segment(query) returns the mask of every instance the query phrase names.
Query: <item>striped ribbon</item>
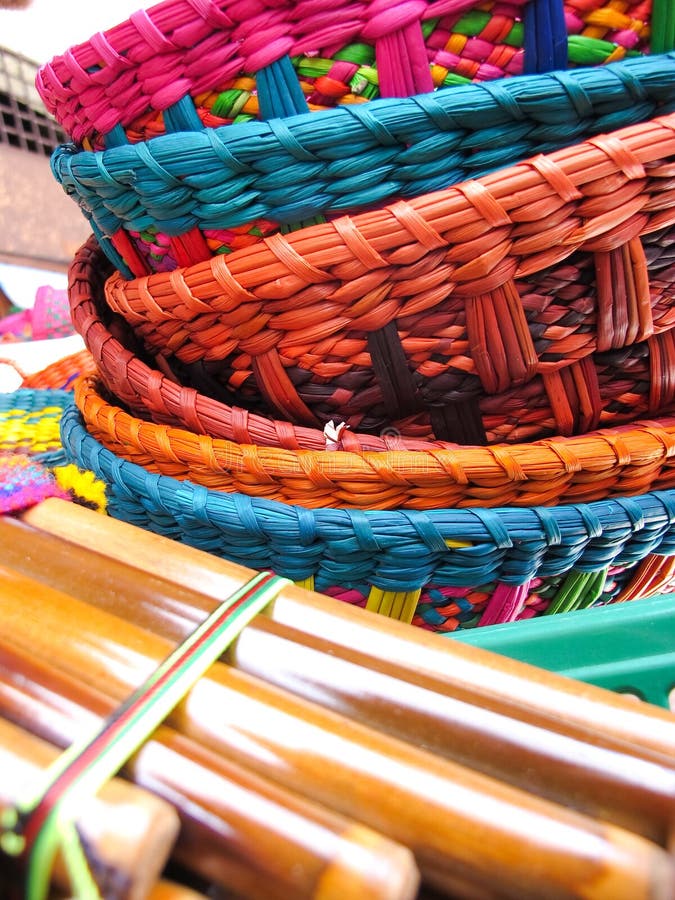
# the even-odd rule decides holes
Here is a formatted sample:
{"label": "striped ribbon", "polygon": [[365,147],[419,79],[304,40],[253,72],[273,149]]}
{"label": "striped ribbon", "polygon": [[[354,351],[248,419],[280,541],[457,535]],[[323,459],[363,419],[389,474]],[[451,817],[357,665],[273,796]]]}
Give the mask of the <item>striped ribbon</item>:
{"label": "striped ribbon", "polygon": [[22,856],[26,862],[25,900],[43,900],[47,897],[55,855],[60,847],[75,896],[80,900],[99,900],[99,891],[90,872],[74,823],[78,805],[82,798],[95,792],[123,766],[251,620],[291,582],[270,572],[261,572],[228,598],[190,634],[92,735],[74,744],[57,758],[45,773],[45,785],[30,802],[18,805],[5,816],[0,846],[9,855]]}

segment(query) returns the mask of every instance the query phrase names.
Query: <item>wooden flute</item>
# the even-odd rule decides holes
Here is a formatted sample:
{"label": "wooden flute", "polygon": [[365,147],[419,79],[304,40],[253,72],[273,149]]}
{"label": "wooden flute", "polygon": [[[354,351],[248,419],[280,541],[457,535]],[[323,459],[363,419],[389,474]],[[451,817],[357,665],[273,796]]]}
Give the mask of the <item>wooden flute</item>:
{"label": "wooden flute", "polygon": [[[151,893],[171,853],[179,828],[178,817],[172,805],[147,791],[119,778],[112,778],[100,790],[81,804],[76,824],[82,838],[88,862],[109,900],[145,900]],[[46,769],[59,753],[54,747],[7,720],[0,718],[0,806],[7,810],[26,800],[43,778]],[[69,880],[61,854],[56,854],[53,883],[61,889],[68,890]],[[12,865],[11,857],[5,857],[0,869],[0,884],[9,889],[8,871],[13,868],[18,876],[20,867]]]}
{"label": "wooden flute", "polygon": [[[281,593],[266,610],[266,615],[276,623],[287,625],[304,634],[326,641],[346,654],[356,650],[369,659],[368,667],[384,671],[394,662],[399,676],[416,683],[423,678],[425,685],[460,700],[594,744],[659,762],[675,758],[675,716],[650,704],[638,704],[624,697],[461,642],[455,642],[293,585]],[[251,577],[251,570],[137,527],[53,497],[25,511],[21,517],[24,522],[74,543],[98,549],[102,554],[217,599],[228,596]]]}
{"label": "wooden flute", "polygon": [[[122,773],[134,783],[153,792],[176,809],[181,826],[172,855],[174,859],[208,881],[248,900],[278,900],[282,898],[341,900],[349,895],[367,900],[411,900],[416,896],[420,878],[410,851],[366,827],[296,795],[238,766],[164,725],[159,727],[126,764]],[[11,645],[0,634],[0,714],[61,748],[91,731],[115,710],[115,702],[82,679],[70,676],[31,653]]]}
{"label": "wooden flute", "polygon": [[[581,814],[424,751],[296,697],[221,663],[215,663],[170,716],[168,723],[201,743],[311,798],[358,819],[410,848],[427,883],[454,896],[623,900],[670,900],[675,890],[675,874],[671,857],[655,844],[628,831]],[[167,656],[171,643],[112,615],[2,567],[1,571],[0,614],[7,639],[121,700]]]}
{"label": "wooden flute", "polygon": [[[369,658],[259,616],[247,627],[223,658],[233,666],[349,717],[516,786],[630,830],[666,846],[675,816],[675,760],[664,756],[660,763],[647,761],[626,752],[601,747],[437,693],[420,675],[414,684],[393,665],[378,671],[369,668]],[[0,520],[0,561],[3,565],[178,643],[218,604],[211,598],[110,558],[101,565],[91,551],[15,520]]]}

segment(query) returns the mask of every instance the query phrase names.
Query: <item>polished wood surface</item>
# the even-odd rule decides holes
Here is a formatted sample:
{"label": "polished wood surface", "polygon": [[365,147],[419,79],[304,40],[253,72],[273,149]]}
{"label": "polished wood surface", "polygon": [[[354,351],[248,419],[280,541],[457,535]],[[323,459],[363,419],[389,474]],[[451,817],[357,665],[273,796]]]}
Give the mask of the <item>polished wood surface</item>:
{"label": "polished wood surface", "polygon": [[[675,716],[651,704],[636,704],[628,698],[465,644],[461,644],[310,591],[291,585],[266,610],[267,617],[347,651],[357,651],[369,659],[369,668],[386,670],[393,662],[412,684],[424,679],[425,685],[463,701],[591,743],[662,763],[664,759],[675,759]],[[107,559],[117,559],[141,571],[153,574],[217,599],[227,596],[251,576],[250,570],[125,523],[104,516],[53,497],[21,514],[23,521],[74,543],[97,549]]]}
{"label": "polished wood surface", "polygon": [[[478,896],[533,898],[581,897],[614,900],[653,900],[672,897],[674,890],[672,860],[662,848],[629,831],[577,813],[432,754],[285,692],[218,662],[179,705],[168,723],[188,736],[271,779],[356,819],[411,848],[424,878],[433,886],[452,891],[458,878],[474,886]],[[6,634],[13,643],[79,677],[116,700],[121,700],[170,652],[171,643],[123,620],[3,567],[0,610]]]}
{"label": "polished wood surface", "polygon": [[[630,745],[622,751],[599,746],[471,704],[435,690],[437,683],[421,674],[412,683],[406,670],[392,662],[371,667],[371,656],[280,624],[265,616],[258,616],[242,633],[224,657],[231,665],[341,714],[531,792],[634,831],[665,845],[675,812],[675,758],[646,761],[630,752]],[[175,642],[183,640],[203,617],[217,607],[217,600],[111,558],[103,565],[92,565],[92,551],[17,521],[0,519],[0,563]],[[39,568],[34,565],[35,556],[43,560]],[[30,557],[22,549],[30,544]]]}
{"label": "polished wood surface", "polygon": [[[181,827],[172,858],[215,885],[253,900],[268,900],[283,897],[341,900],[350,896],[373,900],[410,900],[416,895],[420,877],[410,851],[359,823],[301,797],[237,765],[166,726],[161,726],[125,766],[123,775],[172,804],[180,818]],[[17,647],[0,635],[0,713],[61,747],[86,734],[115,710],[116,702],[81,678],[70,676],[49,662]]]}
{"label": "polished wood surface", "polygon": [[[171,853],[179,828],[178,817],[172,805],[147,791],[119,778],[113,778],[80,805],[75,823],[83,838],[89,863],[99,875],[110,900],[143,900],[150,895]],[[32,799],[35,786],[43,781],[46,769],[59,754],[56,748],[9,721],[0,718],[0,807],[9,807]],[[69,881],[61,856],[57,854],[53,877],[58,888],[68,889]],[[3,884],[9,889],[7,865],[0,868],[0,894]],[[21,874],[18,867],[14,875]]]}

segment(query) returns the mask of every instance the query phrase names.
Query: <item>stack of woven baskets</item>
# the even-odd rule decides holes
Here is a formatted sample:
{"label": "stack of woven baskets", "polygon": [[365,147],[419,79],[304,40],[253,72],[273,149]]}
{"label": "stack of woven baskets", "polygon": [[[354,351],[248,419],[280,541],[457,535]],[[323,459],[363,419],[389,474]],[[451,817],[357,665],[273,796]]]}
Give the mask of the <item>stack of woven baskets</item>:
{"label": "stack of woven baskets", "polygon": [[669,3],[559,0],[352,0],[340,4],[283,0],[167,0],[42,66],[36,82],[44,103],[74,139],[52,155],[53,174],[91,222],[93,236],[74,258],[69,279],[72,319],[94,359],[97,373],[80,378],[62,424],[62,441],[71,459],[109,484],[109,513],[258,569],[267,568],[333,596],[442,632],[647,595],[667,587],[675,569],[675,57],[675,20]]}

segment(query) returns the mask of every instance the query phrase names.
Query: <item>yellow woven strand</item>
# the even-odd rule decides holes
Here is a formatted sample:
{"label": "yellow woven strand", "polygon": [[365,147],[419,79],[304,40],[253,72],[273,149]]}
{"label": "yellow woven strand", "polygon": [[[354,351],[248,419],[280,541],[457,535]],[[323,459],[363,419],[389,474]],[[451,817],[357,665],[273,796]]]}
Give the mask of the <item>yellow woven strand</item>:
{"label": "yellow woven strand", "polygon": [[399,618],[403,622],[407,624],[411,624],[419,602],[421,594],[421,589],[414,590],[405,592],[405,598]]}
{"label": "yellow woven strand", "polygon": [[302,588],[312,591],[314,590],[314,576],[309,576],[306,578],[295,582],[296,585]]}
{"label": "yellow woven strand", "polygon": [[386,591],[372,586],[367,600],[366,609],[407,623],[411,622],[421,594],[421,590],[407,591]]}

